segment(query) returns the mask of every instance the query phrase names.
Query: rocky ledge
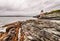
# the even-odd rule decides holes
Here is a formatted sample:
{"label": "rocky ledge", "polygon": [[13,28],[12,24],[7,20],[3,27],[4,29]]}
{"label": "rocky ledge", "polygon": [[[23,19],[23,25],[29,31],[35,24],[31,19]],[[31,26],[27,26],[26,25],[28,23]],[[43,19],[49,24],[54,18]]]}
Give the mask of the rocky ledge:
{"label": "rocky ledge", "polygon": [[[55,10],[53,11],[44,13],[44,15],[40,18],[43,19],[51,19],[56,20],[60,20],[60,10]],[[39,15],[33,17],[38,18],[41,16]]]}
{"label": "rocky ledge", "polygon": [[[35,19],[37,20],[29,20],[20,22],[20,21],[13,23],[11,23],[3,26],[1,27],[6,28],[6,32],[0,32],[0,41],[60,41],[60,23],[52,22],[49,20]],[[21,37],[21,33],[23,37],[22,39]],[[22,29],[21,30],[21,28],[22,28]],[[20,30],[19,31],[19,29],[20,29]],[[23,33],[22,34],[22,32],[23,32]],[[13,35],[13,36],[12,37],[12,35]],[[18,39],[18,37],[19,37],[19,38]]]}
{"label": "rocky ledge", "polygon": [[52,22],[51,22],[47,20],[46,21],[42,20],[28,20],[24,22],[22,26],[24,32],[28,32],[29,34],[28,36],[26,33],[27,40],[25,41],[60,41],[60,23]]}
{"label": "rocky ledge", "polygon": [[[3,31],[3,29],[2,30],[3,32],[1,32],[0,30],[0,41],[60,41],[60,10],[58,10],[58,12],[55,11],[47,13],[42,17],[40,19],[38,15],[37,17],[36,15],[37,19],[28,20],[24,21],[18,21],[13,23],[7,24],[1,27],[2,28],[3,28],[6,30]],[[54,20],[55,18],[56,20],[55,22]],[[51,20],[52,18],[53,20]],[[57,21],[57,19],[58,19],[58,20]]]}

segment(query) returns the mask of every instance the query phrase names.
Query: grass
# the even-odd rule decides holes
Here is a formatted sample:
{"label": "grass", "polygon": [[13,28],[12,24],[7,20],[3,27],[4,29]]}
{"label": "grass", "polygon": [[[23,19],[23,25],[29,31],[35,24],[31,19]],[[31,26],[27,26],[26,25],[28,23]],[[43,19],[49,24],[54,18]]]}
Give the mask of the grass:
{"label": "grass", "polygon": [[54,10],[50,12],[46,12],[45,15],[50,14],[56,13],[60,13],[60,10]]}

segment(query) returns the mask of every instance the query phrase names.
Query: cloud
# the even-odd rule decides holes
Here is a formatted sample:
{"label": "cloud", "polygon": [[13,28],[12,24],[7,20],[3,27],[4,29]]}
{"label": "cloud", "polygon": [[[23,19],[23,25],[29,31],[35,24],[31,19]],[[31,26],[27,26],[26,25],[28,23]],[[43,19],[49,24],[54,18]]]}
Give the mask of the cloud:
{"label": "cloud", "polygon": [[37,15],[41,12],[39,11],[43,9],[46,13],[46,11],[50,11],[56,9],[60,9],[60,0],[0,0],[0,15],[29,15],[30,16]]}

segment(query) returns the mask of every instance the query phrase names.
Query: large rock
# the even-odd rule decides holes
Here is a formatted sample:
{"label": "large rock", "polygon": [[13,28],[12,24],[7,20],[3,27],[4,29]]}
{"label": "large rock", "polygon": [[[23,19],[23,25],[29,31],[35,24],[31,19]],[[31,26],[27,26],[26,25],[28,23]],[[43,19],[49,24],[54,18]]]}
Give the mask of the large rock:
{"label": "large rock", "polygon": [[28,38],[24,41],[60,41],[60,30],[59,32],[60,28],[60,24],[59,26],[58,23],[54,23],[47,20],[48,21],[38,20],[29,20],[25,22],[24,22],[22,26],[24,32],[26,33],[27,32],[29,34],[25,34],[25,37]]}
{"label": "large rock", "polygon": [[1,32],[0,35],[0,41],[60,41],[60,23],[50,22],[49,20],[45,20],[38,19],[34,20],[30,20],[19,22],[17,22],[9,24],[2,26],[3,28],[7,27],[6,30],[6,32]]}

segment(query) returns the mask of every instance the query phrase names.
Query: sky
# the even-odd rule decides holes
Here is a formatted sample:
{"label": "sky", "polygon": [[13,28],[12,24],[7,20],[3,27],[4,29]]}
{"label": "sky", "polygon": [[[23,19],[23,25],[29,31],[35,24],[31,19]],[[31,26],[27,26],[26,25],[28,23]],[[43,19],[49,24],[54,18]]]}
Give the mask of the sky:
{"label": "sky", "polygon": [[53,11],[51,10],[56,10],[60,9],[60,0],[0,0],[0,16],[7,15],[17,15],[30,16],[34,16],[40,14],[40,11],[43,10],[45,11],[43,12]]}

